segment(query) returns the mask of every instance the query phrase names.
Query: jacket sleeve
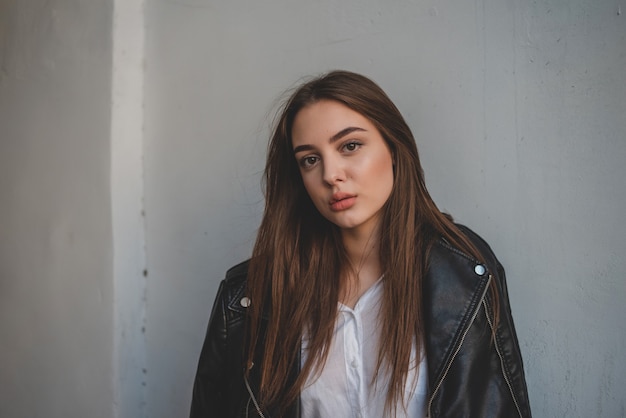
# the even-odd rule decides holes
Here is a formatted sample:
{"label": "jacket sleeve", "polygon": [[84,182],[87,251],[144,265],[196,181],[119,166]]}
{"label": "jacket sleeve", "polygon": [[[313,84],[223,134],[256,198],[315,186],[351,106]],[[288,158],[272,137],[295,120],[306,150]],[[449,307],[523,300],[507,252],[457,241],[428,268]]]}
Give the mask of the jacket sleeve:
{"label": "jacket sleeve", "polygon": [[526,417],[531,417],[530,407],[521,351],[520,349],[512,314],[507,287],[505,270],[496,258],[496,277],[499,294],[500,315],[495,335],[496,339],[494,343],[495,347],[499,354],[503,371],[514,397],[514,402],[521,416]]}
{"label": "jacket sleeve", "polygon": [[204,343],[200,356],[195,379],[190,414],[190,418],[218,418],[226,416],[226,404],[224,391],[227,386],[226,381],[226,347],[228,334],[227,330],[224,294],[224,280],[218,290],[216,298],[212,309]]}
{"label": "jacket sleeve", "polygon": [[[525,418],[531,418],[531,413],[521,352],[514,324],[508,292],[505,270],[489,245],[479,236],[474,234],[480,243],[482,253],[486,257],[491,271],[497,293],[497,301],[493,301],[490,294],[488,295],[481,311],[483,318],[478,318],[474,327],[482,331],[482,326],[487,325],[489,339],[485,341],[485,336],[473,336],[478,340],[483,342],[483,345],[491,355],[491,364],[496,363],[499,368],[487,367],[493,374],[490,380],[491,389],[499,386],[511,396],[503,396],[502,410],[498,416],[519,416]],[[497,325],[493,321],[493,303],[498,303],[499,311]],[[477,346],[482,346],[477,340]],[[508,407],[506,401],[507,397],[509,402]]]}

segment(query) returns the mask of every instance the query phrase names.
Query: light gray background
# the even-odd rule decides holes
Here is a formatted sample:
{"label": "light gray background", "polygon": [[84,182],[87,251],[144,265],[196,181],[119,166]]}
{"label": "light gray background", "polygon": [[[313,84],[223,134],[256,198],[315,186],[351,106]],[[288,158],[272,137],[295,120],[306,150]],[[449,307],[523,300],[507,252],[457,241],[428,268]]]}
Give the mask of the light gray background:
{"label": "light gray background", "polygon": [[486,237],[507,269],[511,302],[524,359],[532,409],[536,417],[625,417],[626,347],[626,229],[622,217],[626,204],[626,4],[620,0],[521,1],[517,0],[321,1],[99,0],[0,0],[0,417],[164,417],[187,416],[196,364],[215,290],[227,267],[249,256],[263,205],[259,185],[270,121],[280,94],[304,76],[336,68],[358,71],[375,79],[398,105],[416,135],[430,190],[439,206]]}

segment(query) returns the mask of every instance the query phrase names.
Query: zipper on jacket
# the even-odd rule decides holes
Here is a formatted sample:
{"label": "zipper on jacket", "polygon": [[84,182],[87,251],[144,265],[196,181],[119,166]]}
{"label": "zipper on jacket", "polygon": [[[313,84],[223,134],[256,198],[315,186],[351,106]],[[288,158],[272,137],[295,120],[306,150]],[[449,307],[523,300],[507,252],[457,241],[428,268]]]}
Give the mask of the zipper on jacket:
{"label": "zipper on jacket", "polygon": [[[508,375],[505,371],[504,363],[504,359],[501,353],[500,348],[498,344],[497,339],[494,338],[494,344],[497,353],[500,360],[502,373],[510,392],[520,418],[524,417],[523,416],[513,389]],[[485,307],[485,314],[489,325],[492,331],[493,335],[495,335],[496,330],[495,330],[491,319],[488,312],[487,305],[486,301],[482,301]]]}
{"label": "zipper on jacket", "polygon": [[476,306],[476,308],[472,315],[471,319],[463,333],[461,338],[452,356],[447,364],[444,372],[442,376],[435,387],[431,396],[428,402],[427,413],[426,418],[431,418],[432,416],[431,412],[432,404],[437,393],[442,384],[446,377],[453,362],[461,348],[465,339],[465,338],[476,318],[480,309],[481,305],[484,301],[492,279],[492,275],[490,273],[488,279],[482,295],[479,301]]}
{"label": "zipper on jacket", "polygon": [[[248,392],[258,414],[261,418],[266,418],[262,411],[250,386],[247,378],[244,374],[244,382]],[[246,413],[248,412],[246,407]],[[249,406],[249,401],[248,404]]]}

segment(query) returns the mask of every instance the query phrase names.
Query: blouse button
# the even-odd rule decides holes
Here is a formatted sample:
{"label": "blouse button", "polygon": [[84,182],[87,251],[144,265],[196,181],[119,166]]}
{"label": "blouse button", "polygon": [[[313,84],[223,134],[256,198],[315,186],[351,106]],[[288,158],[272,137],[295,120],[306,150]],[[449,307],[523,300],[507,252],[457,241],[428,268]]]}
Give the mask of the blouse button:
{"label": "blouse button", "polygon": [[247,297],[243,297],[240,301],[240,305],[245,308],[249,307],[251,302],[251,300]]}
{"label": "blouse button", "polygon": [[478,264],[474,267],[474,271],[477,275],[482,276],[486,273],[486,269],[484,265],[480,264]]}

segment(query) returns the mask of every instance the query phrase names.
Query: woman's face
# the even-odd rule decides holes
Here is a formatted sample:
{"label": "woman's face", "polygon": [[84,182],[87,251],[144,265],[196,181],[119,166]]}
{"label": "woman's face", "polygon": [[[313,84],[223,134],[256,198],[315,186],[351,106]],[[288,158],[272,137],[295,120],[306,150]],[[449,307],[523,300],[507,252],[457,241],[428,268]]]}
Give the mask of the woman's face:
{"label": "woman's face", "polygon": [[330,100],[321,100],[305,107],[296,115],[292,130],[292,144],[295,157],[300,169],[305,188],[318,211],[327,219],[343,230],[369,236],[379,224],[383,207],[391,193],[394,179],[392,155],[386,143],[377,129],[369,120],[359,113],[338,102]]}

